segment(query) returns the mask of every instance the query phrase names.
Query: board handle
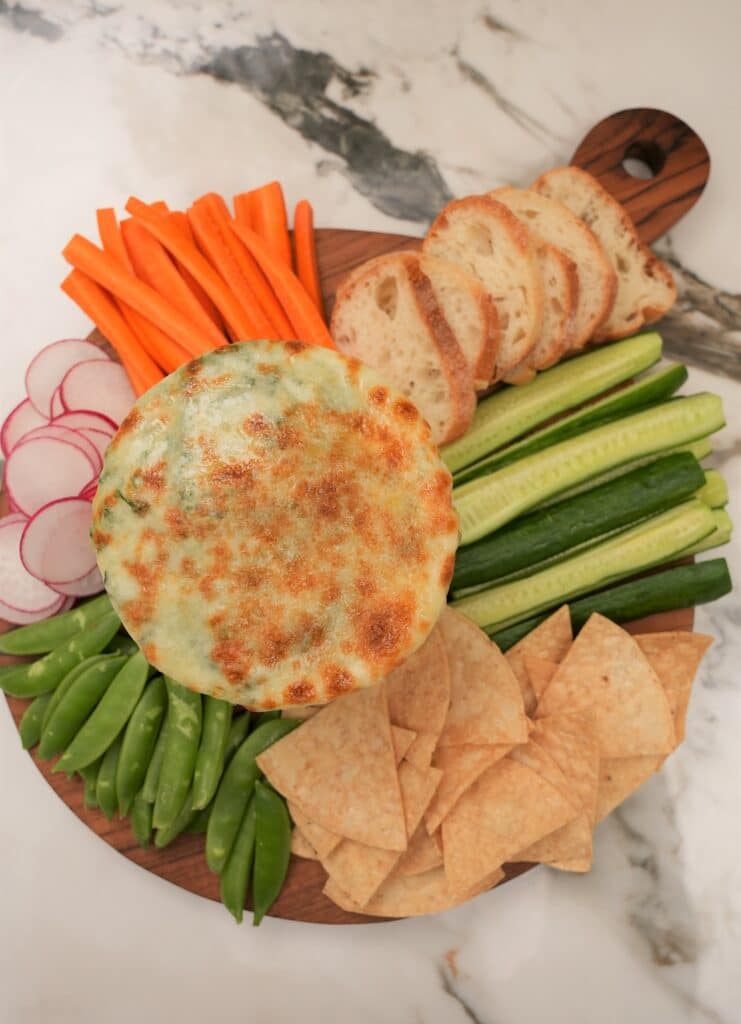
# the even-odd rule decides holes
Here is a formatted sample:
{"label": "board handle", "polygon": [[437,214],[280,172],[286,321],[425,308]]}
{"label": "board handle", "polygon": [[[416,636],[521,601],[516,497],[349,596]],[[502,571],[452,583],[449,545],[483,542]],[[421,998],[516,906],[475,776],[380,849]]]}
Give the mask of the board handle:
{"label": "board handle", "polygon": [[[596,124],[580,143],[571,160],[572,164],[590,172],[624,206],[634,222],[643,241],[650,244],[675,224],[698,200],[708,180],[710,172],[710,156],[701,138],[684,122],[666,111],[648,108],[634,108],[614,113]],[[624,165],[625,161],[641,161],[652,176],[637,177],[627,171]]]}

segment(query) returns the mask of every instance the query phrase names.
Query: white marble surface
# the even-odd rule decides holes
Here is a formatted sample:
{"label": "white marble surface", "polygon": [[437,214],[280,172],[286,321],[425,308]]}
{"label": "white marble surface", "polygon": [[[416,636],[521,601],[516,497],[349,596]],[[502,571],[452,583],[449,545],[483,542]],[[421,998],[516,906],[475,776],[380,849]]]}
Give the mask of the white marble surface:
{"label": "white marble surface", "polygon": [[[92,232],[95,206],[123,203],[130,191],[179,204],[213,187],[227,195],[280,175],[291,200],[310,195],[320,224],[417,231],[442,197],[513,180],[516,184],[569,155],[593,122],[614,110],[633,105],[663,106],[682,116],[704,137],[713,157],[713,177],[702,201],[672,234],[671,245],[690,287],[681,317],[670,325],[677,347],[704,362],[703,345],[713,342],[722,355],[711,364],[739,374],[730,347],[741,338],[741,205],[738,201],[741,9],[735,1],[691,4],[570,0],[562,4],[376,0],[372,6],[355,0],[256,2],[145,0],[118,5],[107,0],[0,0],[0,349],[0,415],[19,399],[24,365],[43,342],[86,330],[85,321],[56,288],[65,270],[58,251],[73,231]],[[570,877],[541,869],[456,911],[432,919],[348,929],[322,928],[268,920],[259,931],[235,927],[223,908],[187,894],[134,867],[93,836],[57,799],[22,754],[7,711],[0,711],[0,1020],[9,1024],[80,1024],[142,1020],[429,1022],[639,1024],[741,1021],[741,758],[739,599],[729,598],[697,614],[698,627],[719,637],[703,668],[690,711],[687,742],[650,784],[598,830],[595,868],[589,877]],[[741,435],[738,379],[693,370],[691,389],[712,388],[725,396],[729,422],[717,445],[739,518]],[[738,550],[725,550],[740,579]]]}

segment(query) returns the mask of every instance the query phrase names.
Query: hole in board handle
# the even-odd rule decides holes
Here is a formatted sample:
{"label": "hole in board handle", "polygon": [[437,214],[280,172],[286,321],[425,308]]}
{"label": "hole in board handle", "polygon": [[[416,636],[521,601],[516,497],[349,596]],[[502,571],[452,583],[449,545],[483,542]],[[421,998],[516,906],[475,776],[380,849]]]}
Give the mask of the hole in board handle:
{"label": "hole in board handle", "polygon": [[643,180],[652,178],[659,174],[665,165],[666,155],[657,143],[650,141],[638,141],[630,144],[626,150],[622,163],[623,168],[631,177]]}

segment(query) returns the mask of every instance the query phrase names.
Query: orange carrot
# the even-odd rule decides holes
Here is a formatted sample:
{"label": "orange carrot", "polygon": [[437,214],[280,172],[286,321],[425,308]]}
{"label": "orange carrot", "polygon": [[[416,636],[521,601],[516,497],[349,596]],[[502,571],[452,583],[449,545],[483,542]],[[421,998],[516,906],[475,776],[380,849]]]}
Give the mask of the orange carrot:
{"label": "orange carrot", "polygon": [[[186,282],[209,316],[223,333],[224,327],[223,320],[218,310],[208,295],[199,283],[188,270],[188,269],[176,260],[177,267]],[[197,245],[186,214],[181,211],[174,211],[169,214],[170,221],[181,233],[186,240],[192,244]]]}
{"label": "orange carrot", "polygon": [[239,222],[250,228],[254,228],[253,219],[254,195],[254,191],[237,194],[233,198],[233,205],[235,217]]}
{"label": "orange carrot", "polygon": [[323,304],[317,261],[316,244],[313,217],[313,210],[310,203],[306,200],[302,200],[297,203],[294,214],[294,244],[296,268],[296,274],[320,313],[324,319]]}
{"label": "orange carrot", "polygon": [[62,281],[61,288],[92,320],[116,351],[126,371],[137,394],[141,394],[163,378],[163,374],[142,348],[111,299],[99,285],[80,270],[75,269]]}
{"label": "orange carrot", "polygon": [[159,213],[169,213],[169,208],[167,203],[161,200],[153,202],[149,204],[151,209]]}
{"label": "orange carrot", "polygon": [[328,348],[334,348],[331,336],[325,323],[300,281],[282,261],[275,258],[265,243],[255,232],[234,220],[230,220],[231,228],[242,240],[266,275],[294,328],[298,339]]}
{"label": "orange carrot", "polygon": [[81,270],[116,297],[127,303],[173,338],[194,357],[212,350],[215,346],[211,338],[207,337],[196,325],[148,285],[120,266],[114,258],[81,236],[75,234],[63,251],[64,258],[77,269]]}
{"label": "orange carrot", "polygon": [[125,246],[135,274],[189,319],[203,335],[209,338],[213,347],[223,346],[227,340],[207,314],[182,277],[167,252],[157,239],[138,220],[126,219],[121,226]]}
{"label": "orange carrot", "polygon": [[289,268],[292,266],[290,241],[288,233],[286,207],[282,187],[278,181],[273,181],[253,191],[251,195],[251,209],[252,229],[261,237],[275,257],[283,261]]}
{"label": "orange carrot", "polygon": [[220,311],[233,338],[245,338],[250,336],[251,324],[238,301],[218,274],[193,243],[187,241],[181,234],[179,230],[170,223],[168,218],[151,211],[147,205],[134,197],[130,197],[126,207],[135,219],[140,220],[173,256],[186,267],[201,285]]}

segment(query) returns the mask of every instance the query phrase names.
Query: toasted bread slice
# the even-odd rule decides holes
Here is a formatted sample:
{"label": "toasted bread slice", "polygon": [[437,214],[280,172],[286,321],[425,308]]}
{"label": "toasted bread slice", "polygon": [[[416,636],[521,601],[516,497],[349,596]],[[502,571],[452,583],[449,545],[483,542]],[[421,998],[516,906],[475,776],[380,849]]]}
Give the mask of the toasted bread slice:
{"label": "toasted bread slice", "polygon": [[670,270],[640,239],[632,220],[619,202],[589,173],[577,167],[567,166],[554,169],[540,176],[531,187],[540,193],[563,203],[592,230],[610,259],[617,276],[617,294],[611,313],[598,330],[595,340],[612,340],[633,334],[643,325],[659,318],[672,306],[676,298],[676,289]]}
{"label": "toasted bread slice", "polygon": [[448,203],[432,224],[422,246],[425,255],[452,261],[475,275],[490,294],[496,306],[501,334],[494,379],[501,379],[527,356],[534,346],[539,335],[543,305],[543,287],[537,263],[536,251],[527,227],[503,205],[486,196],[471,196]]}
{"label": "toasted bread slice", "polygon": [[557,247],[543,242],[537,249],[538,262],[544,286],[544,308],[540,334],[535,346],[523,362],[506,376],[506,382],[516,384],[525,383],[533,377],[536,371],[543,370],[557,363],[563,354],[568,351],[572,343],[579,288],[578,275],[575,263]]}
{"label": "toasted bread slice", "polygon": [[441,445],[462,435],[470,424],[476,403],[471,370],[436,299],[430,280],[421,270],[418,254],[400,252],[377,258],[352,273],[338,289],[330,326],[333,339],[339,350],[374,368],[414,402],[430,425],[433,439]]}
{"label": "toasted bread slice", "polygon": [[594,336],[611,311],[617,289],[617,278],[609,260],[602,247],[590,229],[565,205],[536,192],[516,189],[508,186],[489,193],[493,198],[504,204],[526,223],[541,240],[557,246],[576,264],[579,281],[579,292],[571,351],[579,350]]}

